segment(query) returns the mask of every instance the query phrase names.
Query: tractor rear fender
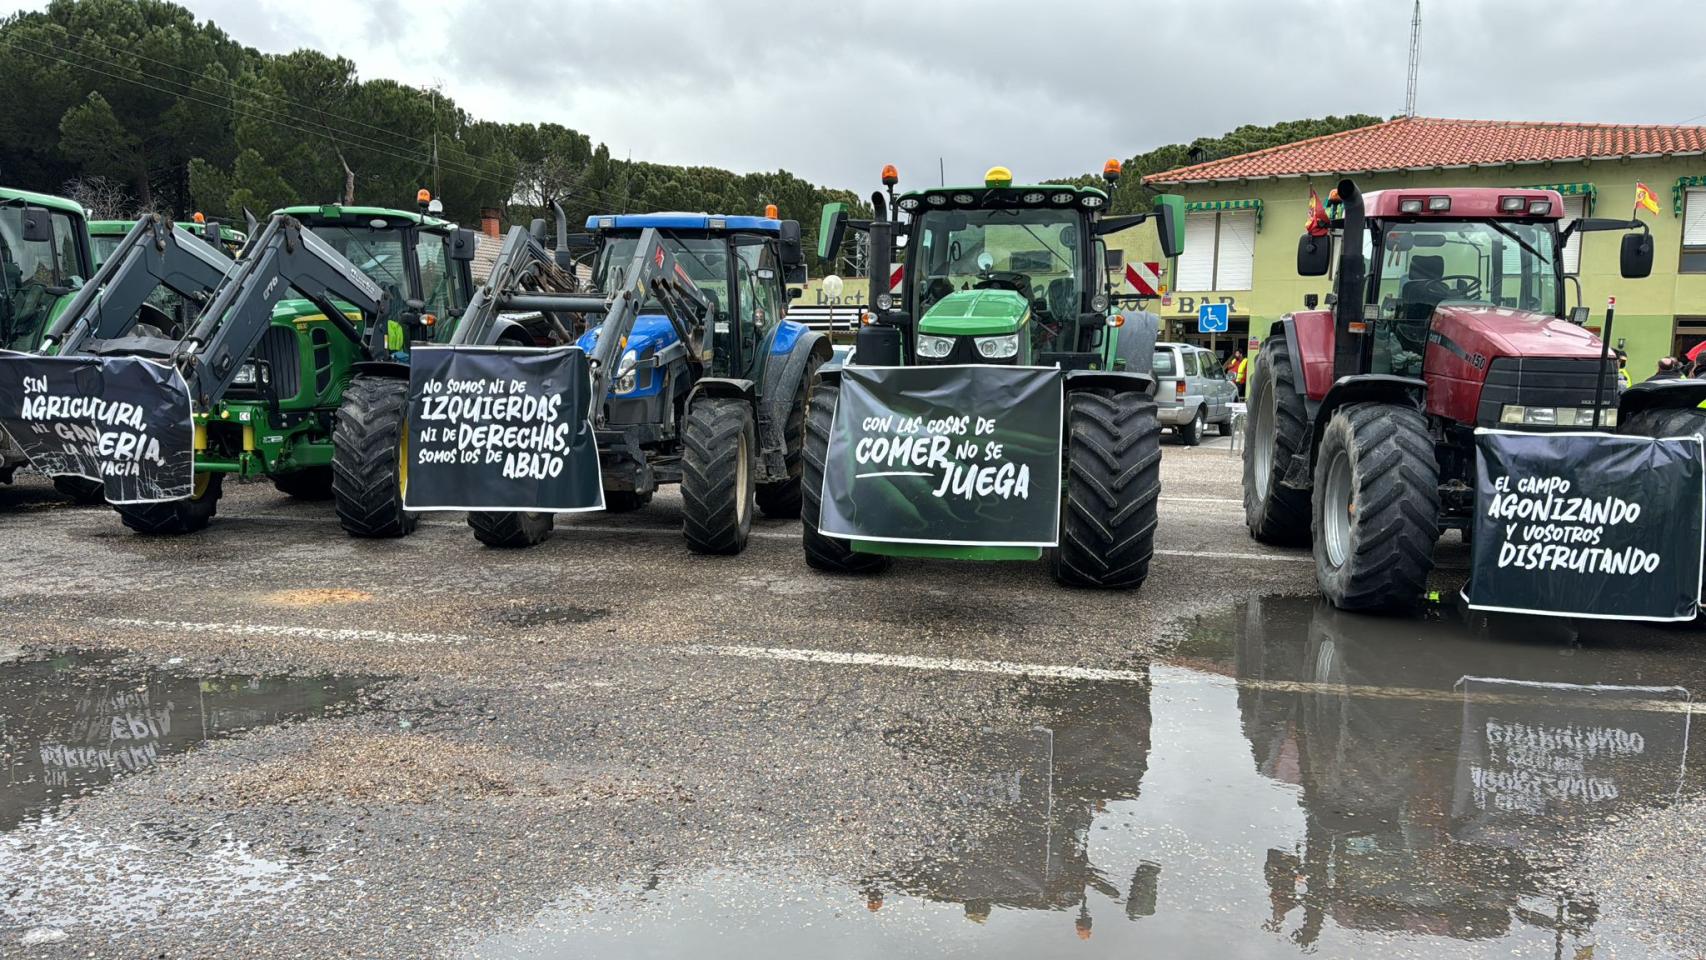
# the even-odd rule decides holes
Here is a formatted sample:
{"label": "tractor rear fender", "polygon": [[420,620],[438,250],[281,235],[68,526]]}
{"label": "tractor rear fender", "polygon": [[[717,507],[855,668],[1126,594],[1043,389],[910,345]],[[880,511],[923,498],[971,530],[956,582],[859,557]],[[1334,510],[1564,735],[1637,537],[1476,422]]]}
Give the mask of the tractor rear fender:
{"label": "tractor rear fender", "polygon": [[525,326],[512,318],[501,316],[494,321],[491,333],[492,344],[506,346],[535,346],[534,338],[528,333]]}
{"label": "tractor rear fender", "polygon": [[1422,409],[1427,387],[1423,379],[1382,374],[1362,374],[1344,377],[1332,385],[1311,415],[1312,421],[1308,443],[1307,459],[1301,454],[1294,455],[1282,482],[1293,489],[1308,489],[1312,486],[1314,466],[1321,436],[1337,409],[1351,403],[1378,402]]}
{"label": "tractor rear fender", "polygon": [[[814,356],[827,363],[833,353],[828,336],[820,332],[804,330],[794,337],[784,352],[773,352],[768,359],[758,400],[759,444],[765,477],[785,477],[787,472],[786,461],[786,424],[800,384]],[[777,343],[781,345],[781,334],[779,330]]]}
{"label": "tractor rear fender", "polygon": [[1623,392],[1618,400],[1618,423],[1625,423],[1630,417],[1643,410],[1659,408],[1672,409],[1706,406],[1706,381],[1686,379],[1647,381],[1635,384]]}
{"label": "tractor rear fender", "polygon": [[1070,391],[1080,389],[1110,389],[1117,392],[1138,392],[1148,395],[1156,383],[1153,377],[1145,373],[1124,371],[1086,370],[1070,370],[1065,373],[1065,390]]}
{"label": "tractor rear fender", "polygon": [[409,376],[409,364],[392,361],[359,361],[352,364],[352,375],[359,375],[408,380]]}
{"label": "tractor rear fender", "polygon": [[700,396],[731,397],[742,399],[750,404],[756,400],[756,386],[751,380],[742,378],[701,377],[694,385],[688,396],[686,406],[689,410]]}

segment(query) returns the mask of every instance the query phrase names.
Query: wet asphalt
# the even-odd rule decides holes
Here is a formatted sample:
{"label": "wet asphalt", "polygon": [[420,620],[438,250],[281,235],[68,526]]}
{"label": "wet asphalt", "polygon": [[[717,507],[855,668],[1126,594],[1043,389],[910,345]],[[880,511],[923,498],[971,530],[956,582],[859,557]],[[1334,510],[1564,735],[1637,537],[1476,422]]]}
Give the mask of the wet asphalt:
{"label": "wet asphalt", "polygon": [[828,577],[804,568],[796,523],[762,521],[741,557],[696,558],[681,543],[679,501],[667,493],[639,514],[572,518],[534,551],[487,551],[455,516],[432,516],[405,541],[349,540],[325,503],[295,503],[264,485],[231,486],[209,531],[166,541],[133,536],[109,509],[65,506],[38,477],[0,492],[0,957],[1022,957],[1078,955],[1697,957],[1706,952],[1706,757],[1689,721],[1706,669],[1694,631],[1472,615],[1452,601],[1469,561],[1455,534],[1439,544],[1438,604],[1405,621],[1341,615],[1315,600],[1308,553],[1255,545],[1241,526],[1239,462],[1219,439],[1197,448],[1165,445],[1158,555],[1146,586],[1126,595],[1061,590],[1038,564],[899,563],[877,578]]}

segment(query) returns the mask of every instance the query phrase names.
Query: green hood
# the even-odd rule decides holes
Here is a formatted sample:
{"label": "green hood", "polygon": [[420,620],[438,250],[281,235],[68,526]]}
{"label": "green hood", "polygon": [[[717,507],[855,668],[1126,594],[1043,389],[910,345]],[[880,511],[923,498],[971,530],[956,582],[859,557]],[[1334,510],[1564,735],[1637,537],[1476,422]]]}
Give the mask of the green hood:
{"label": "green hood", "polygon": [[918,326],[919,333],[943,336],[982,336],[1012,333],[1030,320],[1029,306],[1021,295],[1014,291],[1002,289],[981,289],[954,292],[932,305],[925,313]]}

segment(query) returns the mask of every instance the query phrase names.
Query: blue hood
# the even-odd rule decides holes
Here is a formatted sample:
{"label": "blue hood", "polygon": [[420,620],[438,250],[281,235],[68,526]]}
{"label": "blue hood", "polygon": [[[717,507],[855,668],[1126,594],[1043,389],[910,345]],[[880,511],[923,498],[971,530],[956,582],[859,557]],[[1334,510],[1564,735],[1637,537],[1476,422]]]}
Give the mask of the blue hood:
{"label": "blue hood", "polygon": [[[627,350],[634,350],[641,361],[679,341],[674,328],[666,316],[659,314],[642,314],[636,318],[627,342]],[[624,399],[651,396],[661,390],[663,378],[650,368],[642,367],[636,378],[636,390],[618,395],[612,389],[611,396],[619,396]],[[589,355],[593,352],[602,329],[602,325],[590,329],[577,340],[577,345]]]}

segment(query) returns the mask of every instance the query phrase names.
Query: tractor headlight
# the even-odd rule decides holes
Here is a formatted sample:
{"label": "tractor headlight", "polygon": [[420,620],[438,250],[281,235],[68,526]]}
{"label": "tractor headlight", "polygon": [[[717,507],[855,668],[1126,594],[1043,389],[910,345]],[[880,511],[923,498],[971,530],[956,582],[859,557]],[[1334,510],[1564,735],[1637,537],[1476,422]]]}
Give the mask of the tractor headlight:
{"label": "tractor headlight", "polygon": [[[1506,404],[1501,407],[1500,424],[1516,425],[1563,426],[1578,427],[1583,426],[1591,428],[1594,422],[1594,408],[1590,406],[1578,408],[1568,407],[1546,407]],[[1617,409],[1605,406],[1600,413],[1600,427],[1605,428],[1615,427],[1617,423]]]}
{"label": "tractor headlight", "polygon": [[923,334],[919,334],[916,339],[915,348],[918,356],[922,358],[935,359],[946,357],[952,352],[955,338]]}
{"label": "tractor headlight", "polygon": [[1018,333],[1008,335],[976,338],[975,342],[978,353],[986,359],[1005,359],[1015,357],[1018,352]]}
{"label": "tractor headlight", "polygon": [[636,370],[638,362],[638,356],[636,350],[631,349],[624,353],[619,362],[613,385],[613,391],[619,395],[633,393],[637,386]]}
{"label": "tractor headlight", "polygon": [[1092,311],[1099,313],[1105,312],[1108,308],[1109,304],[1109,299],[1106,293],[1099,291],[1092,296],[1090,303]]}
{"label": "tractor headlight", "polygon": [[241,365],[232,380],[232,385],[243,386],[253,386],[257,381],[257,369],[254,363],[250,362]]}
{"label": "tractor headlight", "polygon": [[889,311],[893,306],[893,297],[889,292],[879,293],[875,300],[875,304],[878,310]]}

